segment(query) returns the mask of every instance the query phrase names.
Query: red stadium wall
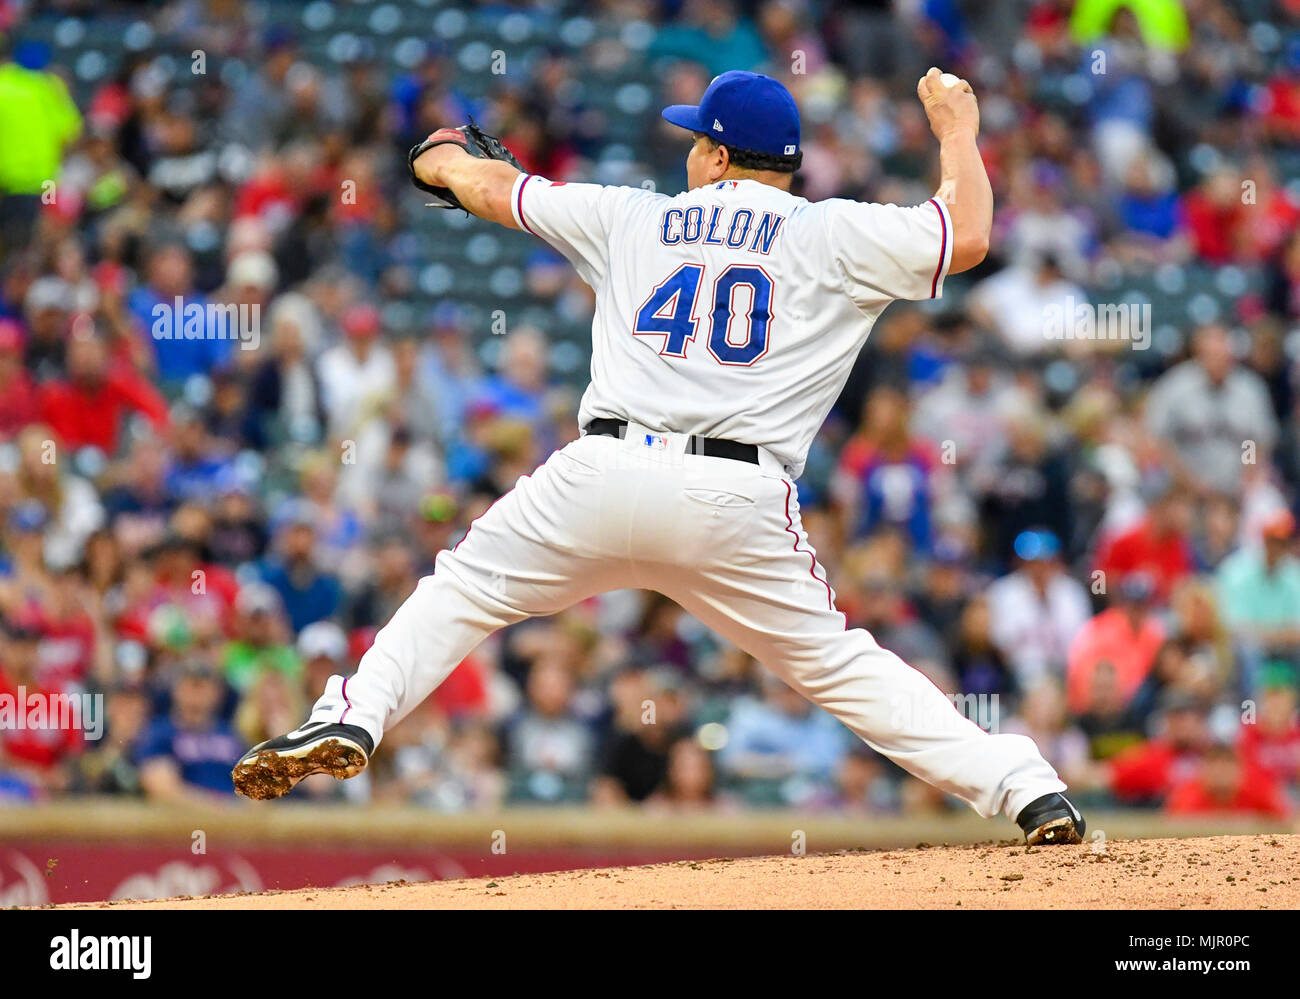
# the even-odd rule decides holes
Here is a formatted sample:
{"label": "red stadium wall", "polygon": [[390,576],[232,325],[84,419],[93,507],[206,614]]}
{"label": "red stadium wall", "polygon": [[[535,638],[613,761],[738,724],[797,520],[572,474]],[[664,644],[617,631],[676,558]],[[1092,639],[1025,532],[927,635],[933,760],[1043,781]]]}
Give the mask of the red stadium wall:
{"label": "red stadium wall", "polygon": [[688,850],[529,849],[496,856],[472,849],[306,848],[224,848],[201,855],[160,845],[124,846],[118,844],[17,842],[0,844],[0,908],[130,898],[138,899],[398,881],[422,881],[641,864],[683,859],[694,854]]}

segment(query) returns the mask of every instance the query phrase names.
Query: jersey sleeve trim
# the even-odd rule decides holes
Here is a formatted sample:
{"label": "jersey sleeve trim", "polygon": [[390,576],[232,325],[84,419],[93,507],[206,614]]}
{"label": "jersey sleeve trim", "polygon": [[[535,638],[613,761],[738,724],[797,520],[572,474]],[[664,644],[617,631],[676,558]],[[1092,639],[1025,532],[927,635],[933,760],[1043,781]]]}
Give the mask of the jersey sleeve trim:
{"label": "jersey sleeve trim", "polygon": [[938,297],[941,292],[943,280],[950,264],[951,254],[951,224],[946,207],[938,198],[930,198],[929,203],[934,205],[940,217],[941,229],[941,241],[939,258],[932,281],[930,299]]}
{"label": "jersey sleeve trim", "polygon": [[538,235],[528,223],[524,215],[522,197],[524,188],[534,175],[530,174],[522,174],[516,181],[511,201],[512,210],[515,220],[525,230],[534,236]]}

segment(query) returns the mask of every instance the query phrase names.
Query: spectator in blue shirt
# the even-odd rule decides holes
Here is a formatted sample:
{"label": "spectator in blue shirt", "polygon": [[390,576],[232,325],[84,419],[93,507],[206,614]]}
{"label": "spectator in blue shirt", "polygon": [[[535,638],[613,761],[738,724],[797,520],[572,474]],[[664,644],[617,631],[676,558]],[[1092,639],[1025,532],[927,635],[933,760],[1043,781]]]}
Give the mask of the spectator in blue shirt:
{"label": "spectator in blue shirt", "polygon": [[[192,375],[209,373],[229,363],[234,342],[229,336],[217,336],[224,331],[209,328],[210,317],[206,298],[194,287],[192,263],[188,251],[179,244],[166,244],[152,251],[147,263],[147,283],[136,289],[129,297],[128,306],[135,319],[146,332],[153,348],[159,378],[165,383],[179,384]],[[183,312],[196,305],[203,314],[196,328],[192,322],[187,329],[186,315],[176,312],[176,301],[179,296]]]}
{"label": "spectator in blue shirt", "polygon": [[173,411],[172,458],[166,468],[164,480],[167,495],[179,501],[196,500],[206,502],[219,493],[230,480],[232,473],[232,460],[218,448],[218,442],[208,431],[200,414],[187,406],[179,405]]}
{"label": "spectator in blue shirt", "polygon": [[862,428],[842,448],[834,486],[847,514],[847,524],[854,537],[864,537],[887,525],[903,531],[916,552],[926,553],[931,546],[931,478],[939,457],[929,442],[912,434],[910,427],[910,408],[906,394],[894,386],[881,386],[872,392],[864,407]]}
{"label": "spectator in blue shirt", "polygon": [[838,768],[850,745],[851,736],[841,724],[776,678],[764,676],[764,700],[743,699],[733,708],[727,726],[730,739],[720,755],[720,766],[731,778],[780,784],[779,796],[788,804],[809,804],[829,794]]}
{"label": "spectator in blue shirt", "polygon": [[548,387],[548,346],[544,335],[530,327],[521,327],[511,333],[503,346],[498,372],[485,379],[481,385],[476,403],[490,407],[494,412],[509,418],[525,421],[532,426],[539,426],[545,414],[544,400]]}
{"label": "spectator in blue shirt", "polygon": [[177,664],[171,688],[171,707],[168,715],[155,719],[145,732],[136,755],[142,787],[149,799],[181,803],[204,803],[231,794],[230,768],[247,746],[219,714],[227,691],[215,665],[201,659],[190,659]]}
{"label": "spectator in blue shirt", "polygon": [[316,556],[316,523],[311,510],[305,503],[297,502],[292,505],[282,523],[278,541],[279,554],[263,562],[262,579],[279,593],[295,634],[310,624],[332,617],[340,609],[344,594],[338,577],[318,567]]}
{"label": "spectator in blue shirt", "polygon": [[1153,165],[1145,159],[1139,157],[1130,166],[1125,181],[1125,189],[1118,201],[1117,210],[1122,223],[1128,232],[1152,237],[1157,240],[1168,240],[1176,234],[1180,224],[1178,193],[1172,186],[1162,186]]}

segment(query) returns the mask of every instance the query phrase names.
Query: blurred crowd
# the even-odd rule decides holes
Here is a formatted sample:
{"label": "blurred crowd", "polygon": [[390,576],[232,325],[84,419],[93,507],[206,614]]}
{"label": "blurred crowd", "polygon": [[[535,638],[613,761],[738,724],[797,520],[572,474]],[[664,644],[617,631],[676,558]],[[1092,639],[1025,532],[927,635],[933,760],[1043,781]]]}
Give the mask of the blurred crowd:
{"label": "blurred crowd", "polygon": [[[1031,734],[1082,802],[1284,819],[1300,801],[1300,576],[1296,524],[1300,466],[1300,5],[1296,0],[1048,0],[1000,3],[778,0],[460,6],[475,19],[574,17],[612,31],[562,30],[479,98],[458,87],[457,47],[428,26],[421,56],[403,71],[381,57],[388,36],[339,60],[302,41],[303,6],[216,0],[42,4],[41,18],[137,17],[108,73],[88,84],[36,30],[37,4],[0,0],[0,694],[102,693],[104,737],[57,729],[0,727],[0,798],[21,802],[85,793],[233,802],[228,769],[245,747],[296,726],[330,674],[351,672],[378,628],[477,514],[576,433],[583,368],[566,374],[545,331],[515,322],[502,337],[472,325],[454,287],[394,324],[384,305],[410,291],[427,210],[405,179],[405,149],[434,128],[474,116],[534,170],[558,180],[605,178],[610,160],[582,83],[588,65],[656,79],[648,121],[619,169],[673,192],[685,181],[683,137],[652,123],[655,107],[695,100],[723,69],[762,69],[788,83],[804,111],[803,196],[920,203],[937,187],[937,150],[913,90],[930,64],[967,77],[980,97],[983,151],[998,203],[990,258],[933,303],[891,305],[861,355],[797,485],[806,527],[851,627],[865,627],[991,728]],[[620,591],[495,635],[386,740],[369,772],[354,781],[309,780],[296,797],[411,802],[441,811],[584,802],[675,809],[795,806],[864,814],[919,813],[952,808],[659,595]],[[1156,289],[1147,336],[1071,340],[1044,332],[1051,308],[1118,301],[1129,286]],[[543,252],[528,267],[529,300],[555,313],[589,319],[592,299],[563,263]],[[256,338],[214,337],[211,305],[260,316]],[[210,62],[183,88],[160,68],[160,47]]]}

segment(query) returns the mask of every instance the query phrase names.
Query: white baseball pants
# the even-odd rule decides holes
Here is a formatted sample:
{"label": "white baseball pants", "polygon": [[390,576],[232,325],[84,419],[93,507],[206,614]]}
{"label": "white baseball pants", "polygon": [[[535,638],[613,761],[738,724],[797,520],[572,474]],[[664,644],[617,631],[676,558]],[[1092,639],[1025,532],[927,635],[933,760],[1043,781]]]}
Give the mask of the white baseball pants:
{"label": "white baseball pants", "polygon": [[801,525],[794,486],[775,458],[760,448],[761,464],[684,453],[688,438],[631,425],[625,439],[589,434],[561,449],[478,519],[455,550],[441,552],[434,568],[381,630],[351,678],[332,677],[310,720],[343,721],[365,728],[378,746],[383,733],[423,701],[488,634],[531,616],[552,614],[600,592],[624,588],[657,590],[755,658],[809,700],[830,712],[867,744],[916,776],[961,799],[986,818],[1001,812],[1012,818],[1036,797],[1066,788],[1030,738],[1019,735],[991,735],[963,716],[936,686],[861,629],[848,630]]}

